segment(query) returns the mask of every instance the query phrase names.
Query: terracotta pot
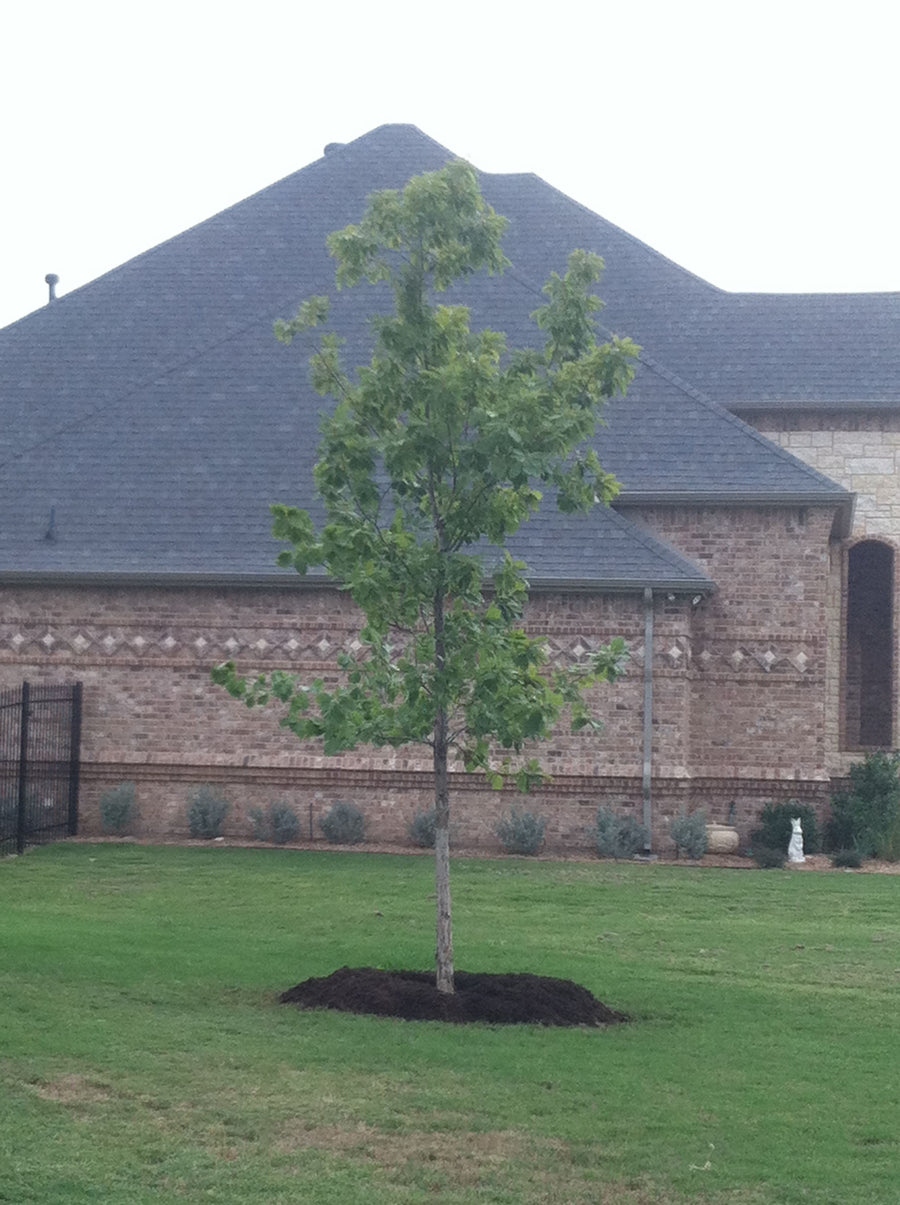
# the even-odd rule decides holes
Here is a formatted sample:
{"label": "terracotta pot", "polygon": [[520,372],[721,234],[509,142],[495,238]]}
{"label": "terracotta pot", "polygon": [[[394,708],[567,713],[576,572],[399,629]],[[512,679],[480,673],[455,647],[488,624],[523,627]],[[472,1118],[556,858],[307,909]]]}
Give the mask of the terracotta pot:
{"label": "terracotta pot", "polygon": [[731,826],[713,823],[706,825],[708,844],[707,852],[711,854],[733,854],[737,852],[739,847],[739,836],[737,830]]}

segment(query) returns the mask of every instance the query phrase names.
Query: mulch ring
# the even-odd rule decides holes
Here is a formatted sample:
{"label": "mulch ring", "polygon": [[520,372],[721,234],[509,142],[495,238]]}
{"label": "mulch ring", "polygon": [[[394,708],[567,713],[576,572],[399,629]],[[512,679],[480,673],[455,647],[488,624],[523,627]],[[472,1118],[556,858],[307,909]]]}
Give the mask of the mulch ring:
{"label": "mulch ring", "polygon": [[324,978],[311,978],[282,993],[279,1001],[305,1009],[327,1009],[411,1020],[436,1020],[455,1023],[534,1024],[549,1026],[598,1026],[624,1022],[630,1018],[607,1007],[583,987],[571,981],[528,974],[502,974],[454,972],[455,991],[453,995],[437,992],[434,972],[400,971],[345,967]]}

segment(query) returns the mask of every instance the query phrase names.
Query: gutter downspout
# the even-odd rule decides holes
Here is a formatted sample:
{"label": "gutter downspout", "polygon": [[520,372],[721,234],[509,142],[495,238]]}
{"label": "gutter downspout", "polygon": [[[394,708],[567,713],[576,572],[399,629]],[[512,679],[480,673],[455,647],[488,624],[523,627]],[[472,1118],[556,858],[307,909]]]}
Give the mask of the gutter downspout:
{"label": "gutter downspout", "polygon": [[644,851],[649,854],[652,850],[652,804],[651,793],[652,771],[653,675],[653,590],[649,587],[644,588],[644,685],[643,708],[643,753],[642,776],[643,824],[649,836]]}

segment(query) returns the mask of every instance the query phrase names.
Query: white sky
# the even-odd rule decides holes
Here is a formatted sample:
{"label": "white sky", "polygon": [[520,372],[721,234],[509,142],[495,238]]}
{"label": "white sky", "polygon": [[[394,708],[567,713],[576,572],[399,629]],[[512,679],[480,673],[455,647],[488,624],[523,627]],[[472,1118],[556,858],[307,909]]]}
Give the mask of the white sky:
{"label": "white sky", "polygon": [[347,141],[386,121],[410,122],[486,171],[532,171],[709,281],[727,289],[778,291],[900,290],[898,117],[900,113],[900,7],[890,0],[615,0],[457,0],[441,5],[399,0],[258,4],[188,0],[135,4],[94,0],[16,4],[8,0],[0,9],[0,100],[3,176],[0,191],[0,327],[46,302],[45,273],[58,273],[60,295],[314,160],[329,141]]}

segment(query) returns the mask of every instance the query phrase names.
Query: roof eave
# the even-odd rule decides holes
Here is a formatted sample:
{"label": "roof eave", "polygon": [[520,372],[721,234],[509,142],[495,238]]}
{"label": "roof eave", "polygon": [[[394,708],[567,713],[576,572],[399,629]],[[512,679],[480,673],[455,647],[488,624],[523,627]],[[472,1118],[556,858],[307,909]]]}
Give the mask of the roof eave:
{"label": "roof eave", "polygon": [[841,487],[836,487],[833,493],[806,491],[788,492],[753,491],[733,492],[690,490],[621,490],[612,505],[617,510],[623,506],[652,504],[671,505],[695,505],[699,506],[711,504],[726,506],[767,505],[789,507],[801,505],[834,506],[852,505],[855,495]]}
{"label": "roof eave", "polygon": [[900,410],[900,398],[844,399],[798,398],[782,397],[775,399],[734,400],[721,403],[725,409],[735,414],[788,413],[793,411],[835,413],[866,413],[875,412],[882,413]]}
{"label": "roof eave", "polygon": [[[212,588],[243,588],[336,589],[335,580],[324,575],[274,574],[130,572],[69,572],[58,570],[26,571],[0,571],[0,586],[42,586],[59,585],[83,587],[95,586],[181,588],[197,587]],[[648,587],[656,591],[686,594],[709,593],[715,589],[715,583],[707,578],[688,579],[680,578],[667,579],[625,578],[608,580],[602,579],[528,577],[531,591],[545,592],[560,591],[629,593],[642,591]]]}
{"label": "roof eave", "polygon": [[62,584],[70,586],[134,586],[189,587],[291,588],[330,587],[335,583],[321,575],[303,577],[294,573],[259,573],[136,571],[69,571],[54,569],[50,570],[32,570],[0,571],[0,585],[41,585]]}
{"label": "roof eave", "polygon": [[649,587],[653,592],[692,595],[713,593],[716,589],[716,583],[708,578],[686,579],[618,579],[610,580],[562,579],[547,579],[529,578],[529,587],[532,592],[547,593],[557,591],[576,593],[600,592],[607,593],[641,593]]}

